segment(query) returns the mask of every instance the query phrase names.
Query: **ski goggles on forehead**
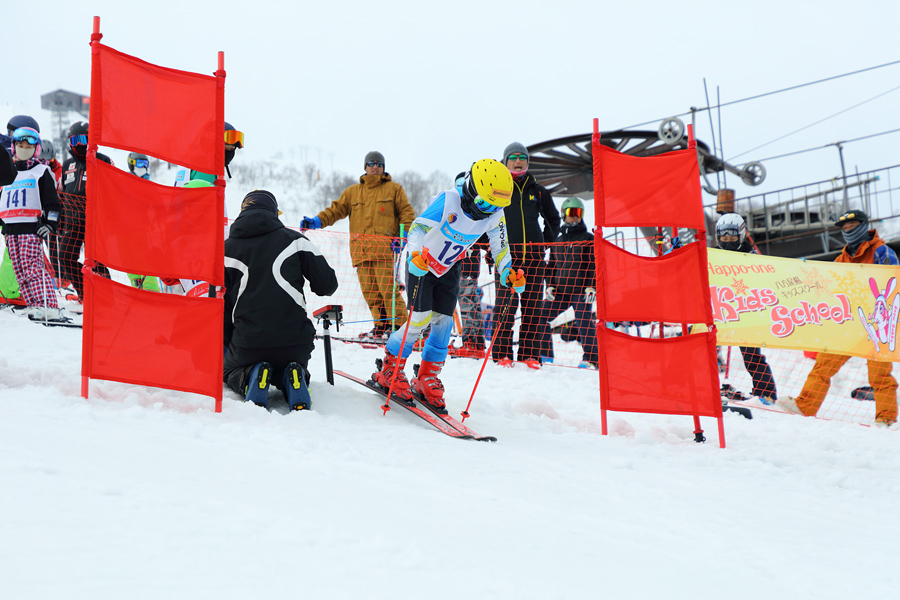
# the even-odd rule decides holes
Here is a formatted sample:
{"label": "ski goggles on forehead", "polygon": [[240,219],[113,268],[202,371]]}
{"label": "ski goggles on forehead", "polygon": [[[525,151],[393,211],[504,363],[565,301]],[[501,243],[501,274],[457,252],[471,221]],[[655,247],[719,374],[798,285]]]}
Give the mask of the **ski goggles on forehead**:
{"label": "ski goggles on forehead", "polygon": [[242,132],[235,130],[226,130],[224,133],[224,139],[225,143],[238,146],[243,149],[244,141],[244,135]]}
{"label": "ski goggles on forehead", "polygon": [[33,145],[37,145],[40,141],[39,136],[33,130],[21,128],[14,131],[12,138],[15,142],[25,141]]}
{"label": "ski goggles on forehead", "polygon": [[565,215],[568,216],[579,217],[579,218],[583,217],[584,209],[580,208],[573,207],[569,207],[565,209]]}
{"label": "ski goggles on forehead", "polygon": [[474,203],[479,210],[484,213],[488,214],[492,214],[500,210],[501,207],[490,203],[482,198],[476,196]]}
{"label": "ski goggles on forehead", "polygon": [[78,135],[74,135],[69,137],[69,144],[73,146],[82,145],[88,145],[88,135],[84,134],[80,134]]}

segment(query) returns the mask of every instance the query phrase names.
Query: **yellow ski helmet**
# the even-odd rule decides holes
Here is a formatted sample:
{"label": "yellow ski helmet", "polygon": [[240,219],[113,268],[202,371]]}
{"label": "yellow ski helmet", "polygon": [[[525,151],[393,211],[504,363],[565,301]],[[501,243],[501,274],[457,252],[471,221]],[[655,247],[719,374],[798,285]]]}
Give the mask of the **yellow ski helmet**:
{"label": "yellow ski helmet", "polygon": [[487,158],[475,162],[470,171],[470,182],[474,187],[478,196],[489,204],[502,208],[510,206],[513,187],[513,180],[509,169],[501,163],[493,159]]}

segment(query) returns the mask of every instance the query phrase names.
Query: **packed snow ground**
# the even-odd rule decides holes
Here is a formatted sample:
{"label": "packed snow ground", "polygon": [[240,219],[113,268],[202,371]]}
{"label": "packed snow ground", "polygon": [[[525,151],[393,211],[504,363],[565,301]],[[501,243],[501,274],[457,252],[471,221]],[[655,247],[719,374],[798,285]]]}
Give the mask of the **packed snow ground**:
{"label": "packed snow ground", "polygon": [[[451,440],[397,408],[382,416],[379,397],[338,376],[335,388],[326,383],[321,342],[311,362],[313,406],[311,412],[284,414],[244,404],[227,391],[223,413],[215,415],[210,398],[110,382],[92,381],[90,400],[80,398],[80,331],[44,328],[4,311],[0,321],[6,348],[0,362],[0,598],[598,598],[894,598],[898,587],[900,467],[897,432],[755,410],[753,421],[726,413],[727,449],[719,450],[714,419],[703,419],[708,444],[694,444],[691,417],[610,413],[611,436],[601,437],[596,372],[558,367],[504,369],[488,364],[466,423],[478,432],[498,436],[498,444]],[[481,363],[461,358],[448,362],[444,374],[450,410],[463,410]],[[335,368],[366,376],[380,352],[340,343],[334,346]]]}

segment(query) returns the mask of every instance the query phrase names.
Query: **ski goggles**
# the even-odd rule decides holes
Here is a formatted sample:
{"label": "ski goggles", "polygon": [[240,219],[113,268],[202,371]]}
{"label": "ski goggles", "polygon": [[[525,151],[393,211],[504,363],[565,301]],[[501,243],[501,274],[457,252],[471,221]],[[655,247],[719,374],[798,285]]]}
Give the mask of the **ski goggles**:
{"label": "ski goggles", "polygon": [[224,133],[224,140],[226,144],[235,145],[243,149],[244,141],[244,135],[242,132],[235,130],[226,130]]}
{"label": "ski goggles", "polygon": [[508,161],[515,161],[517,160],[528,161],[528,155],[526,154],[512,154],[508,156]]}
{"label": "ski goggles", "polygon": [[575,217],[582,218],[584,213],[584,209],[580,208],[573,207],[569,207],[565,209],[565,216],[571,216]]}
{"label": "ski goggles", "polygon": [[86,145],[88,144],[88,134],[80,134],[78,135],[74,135],[69,137],[69,143],[71,146]]}
{"label": "ski goggles", "polygon": [[149,168],[149,159],[128,159],[128,163],[137,168]]}
{"label": "ski goggles", "polygon": [[384,162],[369,161],[367,162],[366,163],[366,167],[375,167],[384,168],[385,164]]}
{"label": "ski goggles", "polygon": [[20,128],[15,130],[12,136],[12,140],[15,142],[19,142],[24,141],[30,143],[28,144],[36,145],[40,143],[39,135],[32,129],[28,128]]}
{"label": "ski goggles", "polygon": [[492,204],[480,197],[476,196],[474,203],[477,208],[482,212],[486,214],[492,214],[500,210],[502,207]]}

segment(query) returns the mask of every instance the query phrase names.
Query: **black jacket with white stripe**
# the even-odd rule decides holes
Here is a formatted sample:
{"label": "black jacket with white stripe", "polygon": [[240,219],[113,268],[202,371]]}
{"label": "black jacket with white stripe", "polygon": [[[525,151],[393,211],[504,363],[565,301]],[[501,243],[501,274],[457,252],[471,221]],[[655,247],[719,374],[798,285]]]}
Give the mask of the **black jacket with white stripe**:
{"label": "black jacket with white stripe", "polygon": [[336,275],[318,248],[302,234],[286,227],[272,211],[261,209],[244,209],[230,227],[230,236],[225,242],[225,303],[224,342],[227,347],[231,343],[240,348],[267,348],[311,345],[315,335],[315,327],[307,315],[304,286],[307,281],[311,291],[320,296],[328,296],[334,293],[338,286]]}

